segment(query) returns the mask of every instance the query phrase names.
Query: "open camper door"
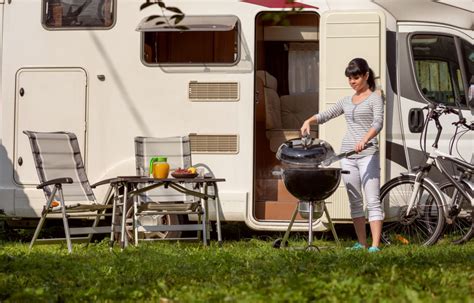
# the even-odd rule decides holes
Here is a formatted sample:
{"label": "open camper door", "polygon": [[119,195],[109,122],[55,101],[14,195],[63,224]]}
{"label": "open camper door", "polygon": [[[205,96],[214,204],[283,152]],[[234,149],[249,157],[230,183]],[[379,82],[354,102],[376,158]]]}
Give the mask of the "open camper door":
{"label": "open camper door", "polygon": [[[379,89],[385,91],[386,66],[385,17],[382,12],[371,11],[339,12],[327,12],[322,15],[320,26],[321,30],[320,35],[321,39],[320,48],[320,100],[319,107],[320,111],[326,110],[337,102],[340,98],[353,93],[344,74],[344,70],[351,59],[358,57],[366,59],[369,65],[373,69]],[[341,116],[319,127],[320,138],[330,142],[336,151],[339,151],[346,128],[344,117]],[[340,220],[350,219],[350,214],[347,195],[344,186],[341,181],[340,187],[329,200],[327,206],[333,219]],[[385,126],[379,136],[381,161],[381,176],[383,185],[385,173]]]}

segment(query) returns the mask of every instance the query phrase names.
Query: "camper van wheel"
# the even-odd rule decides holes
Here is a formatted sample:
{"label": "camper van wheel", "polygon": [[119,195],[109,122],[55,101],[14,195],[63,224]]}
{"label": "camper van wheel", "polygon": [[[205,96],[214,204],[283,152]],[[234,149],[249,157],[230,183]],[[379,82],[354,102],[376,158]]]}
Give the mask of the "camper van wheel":
{"label": "camper van wheel", "polygon": [[[142,216],[137,220],[144,225],[149,225],[153,224],[160,225],[176,225],[181,224],[184,220],[182,215],[151,215],[147,216]],[[162,232],[142,232],[137,235],[139,239],[172,239],[181,238],[182,232],[180,231],[166,231]],[[128,209],[126,216],[126,233],[130,244],[134,242],[133,221],[133,215],[134,211],[133,206]]]}
{"label": "camper van wheel", "polygon": [[288,241],[284,241],[284,243],[282,238],[280,238],[276,239],[273,243],[273,248],[277,248],[278,249],[282,247],[287,247],[288,245]]}

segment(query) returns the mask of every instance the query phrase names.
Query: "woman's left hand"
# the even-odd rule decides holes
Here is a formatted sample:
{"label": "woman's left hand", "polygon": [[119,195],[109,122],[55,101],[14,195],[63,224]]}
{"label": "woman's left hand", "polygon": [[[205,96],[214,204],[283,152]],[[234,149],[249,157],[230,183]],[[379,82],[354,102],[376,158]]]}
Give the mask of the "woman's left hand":
{"label": "woman's left hand", "polygon": [[362,140],[358,142],[355,146],[354,150],[358,153],[359,153],[365,149],[365,145],[368,143],[364,140]]}

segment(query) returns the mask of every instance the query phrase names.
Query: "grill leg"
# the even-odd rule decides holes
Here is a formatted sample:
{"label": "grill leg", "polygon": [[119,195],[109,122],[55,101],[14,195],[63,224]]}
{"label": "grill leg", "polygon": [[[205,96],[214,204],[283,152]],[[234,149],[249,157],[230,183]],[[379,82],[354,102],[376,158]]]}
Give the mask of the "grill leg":
{"label": "grill leg", "polygon": [[338,246],[340,245],[340,241],[339,240],[333,224],[330,216],[327,209],[325,202],[323,202],[324,204],[324,210],[326,217],[327,217],[330,228],[336,242]]}
{"label": "grill leg", "polygon": [[313,241],[313,229],[312,231],[313,215],[314,203],[315,202],[311,201],[309,203],[309,211],[308,228],[308,246],[311,246]]}
{"label": "grill leg", "polygon": [[282,246],[286,246],[286,244],[288,240],[290,232],[296,218],[296,216],[298,212],[298,203],[297,203],[290,222],[282,240]]}

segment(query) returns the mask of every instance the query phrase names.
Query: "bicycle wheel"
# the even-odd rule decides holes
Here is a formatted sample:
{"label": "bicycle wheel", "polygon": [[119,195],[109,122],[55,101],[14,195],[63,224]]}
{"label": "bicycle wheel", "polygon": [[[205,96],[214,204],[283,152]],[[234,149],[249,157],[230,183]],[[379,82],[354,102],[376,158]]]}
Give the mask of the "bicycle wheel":
{"label": "bicycle wheel", "polygon": [[[445,224],[443,232],[443,237],[455,244],[461,244],[467,242],[474,235],[474,223],[472,218],[473,208],[469,201],[460,193],[456,190],[456,196],[453,197],[455,187],[451,182],[448,181],[441,184],[439,188],[450,197],[453,198],[453,204],[449,206],[448,215],[452,220],[452,224]],[[472,195],[469,188],[467,186],[463,186],[468,193]]]}
{"label": "bicycle wheel", "polygon": [[382,241],[387,244],[411,244],[432,245],[436,243],[442,231],[444,224],[444,219],[442,207],[442,199],[433,187],[426,182],[422,183],[416,200],[416,204],[407,216],[408,204],[414,188],[415,181],[415,177],[407,175],[395,178],[387,182],[381,189],[381,201],[385,215],[382,230]]}

